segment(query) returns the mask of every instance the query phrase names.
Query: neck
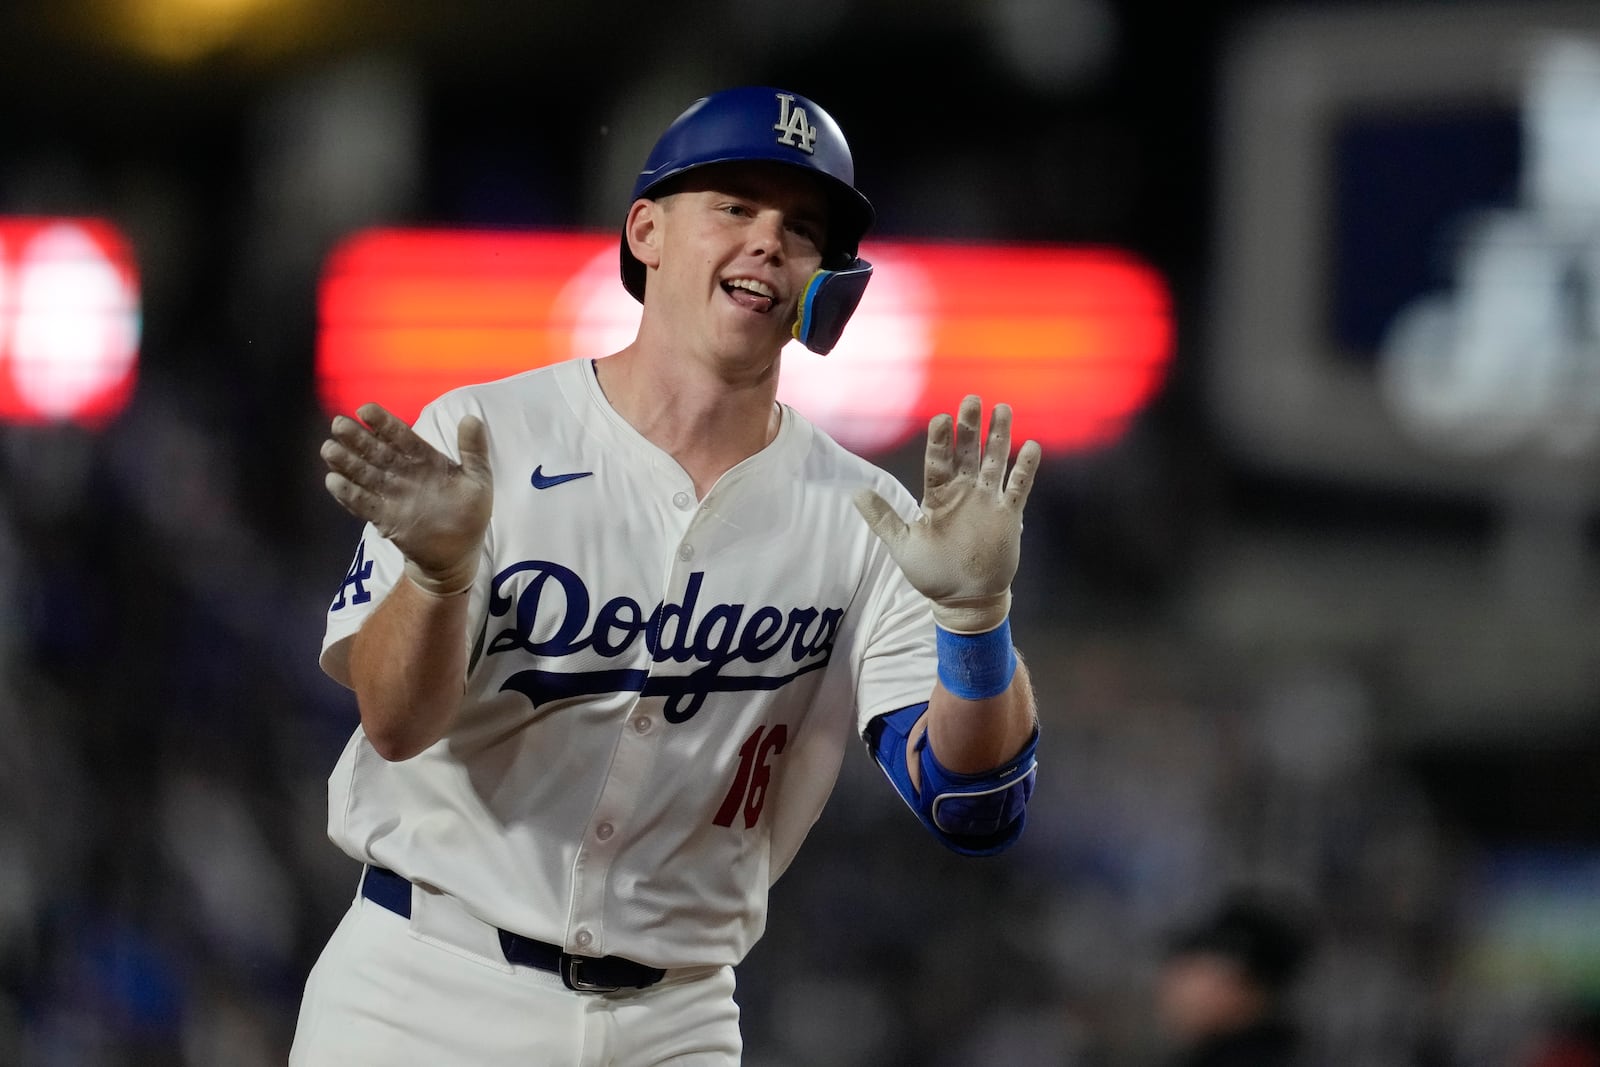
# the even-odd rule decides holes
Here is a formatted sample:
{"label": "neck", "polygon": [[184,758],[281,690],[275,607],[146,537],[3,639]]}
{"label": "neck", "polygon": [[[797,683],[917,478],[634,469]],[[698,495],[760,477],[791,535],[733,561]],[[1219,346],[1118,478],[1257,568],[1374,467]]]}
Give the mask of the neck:
{"label": "neck", "polygon": [[770,367],[735,380],[699,370],[690,362],[648,360],[636,344],[595,362],[597,379],[609,403],[636,431],[672,457],[694,482],[697,495],[702,497],[723,473],[769,445],[779,431],[780,417],[776,398],[778,365],[775,359]]}

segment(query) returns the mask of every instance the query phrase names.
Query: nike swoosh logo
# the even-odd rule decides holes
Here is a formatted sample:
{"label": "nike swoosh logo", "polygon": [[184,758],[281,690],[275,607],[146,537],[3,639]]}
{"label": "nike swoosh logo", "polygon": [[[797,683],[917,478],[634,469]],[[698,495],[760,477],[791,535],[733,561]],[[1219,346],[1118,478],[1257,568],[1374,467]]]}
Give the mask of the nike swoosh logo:
{"label": "nike swoosh logo", "polygon": [[540,490],[547,489],[568,482],[587,477],[592,476],[593,471],[586,471],[555,475],[545,475],[542,470],[542,464],[532,472],[530,480],[533,487]]}

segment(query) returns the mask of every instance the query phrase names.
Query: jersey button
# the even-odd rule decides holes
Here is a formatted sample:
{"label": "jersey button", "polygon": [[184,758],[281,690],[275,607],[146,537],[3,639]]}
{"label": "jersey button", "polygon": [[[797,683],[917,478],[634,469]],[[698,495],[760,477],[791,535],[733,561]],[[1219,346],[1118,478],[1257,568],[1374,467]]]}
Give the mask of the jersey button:
{"label": "jersey button", "polygon": [[632,724],[635,732],[642,735],[649,733],[652,728],[652,720],[647,716],[641,715],[633,720]]}
{"label": "jersey button", "polygon": [[576,932],[574,939],[574,943],[580,948],[587,948],[593,943],[593,935],[586,929],[581,929]]}
{"label": "jersey button", "polygon": [[597,839],[603,842],[609,840],[614,832],[614,828],[612,824],[608,822],[603,822],[596,829],[595,835]]}
{"label": "jersey button", "polygon": [[678,553],[679,559],[686,562],[692,559],[694,555],[694,549],[692,545],[685,543],[679,546]]}
{"label": "jersey button", "polygon": [[690,508],[694,502],[692,496],[688,493],[684,491],[679,491],[673,496],[672,501],[674,505],[681,510],[686,510]]}

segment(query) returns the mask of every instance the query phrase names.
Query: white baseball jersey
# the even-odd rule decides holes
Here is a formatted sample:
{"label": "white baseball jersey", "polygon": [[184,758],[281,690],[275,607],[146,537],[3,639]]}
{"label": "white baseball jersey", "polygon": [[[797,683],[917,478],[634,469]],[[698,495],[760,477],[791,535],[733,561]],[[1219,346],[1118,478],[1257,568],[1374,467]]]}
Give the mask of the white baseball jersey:
{"label": "white baseball jersey", "polygon": [[[488,427],[495,502],[469,607],[469,678],[449,735],[413,759],[390,764],[356,730],[331,776],[329,835],[348,854],[448,892],[486,922],[590,956],[619,955],[658,967],[737,964],[764,929],[769,886],[789,864],[834,786],[844,750],[875,715],[928,700],[936,674],[931,613],[852,505],[853,491],[869,484],[909,517],[916,502],[891,476],[846,451],[789,408],[771,445],[729,470],[700,501],[683,470],[610,408],[589,360],[577,360],[448,393],[423,410],[417,432],[454,458],[458,420],[476,413]],[[348,685],[347,642],[402,573],[400,552],[369,525],[330,612],[321,663],[330,676]]]}

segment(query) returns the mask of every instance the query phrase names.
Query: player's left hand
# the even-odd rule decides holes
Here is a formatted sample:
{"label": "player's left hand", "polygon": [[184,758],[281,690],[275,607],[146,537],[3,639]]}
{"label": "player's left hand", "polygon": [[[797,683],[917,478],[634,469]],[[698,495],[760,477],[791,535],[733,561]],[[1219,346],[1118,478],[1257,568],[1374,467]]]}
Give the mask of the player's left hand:
{"label": "player's left hand", "polygon": [[931,600],[936,623],[954,633],[983,633],[1000,625],[1009,614],[1012,582],[1019,563],[1022,514],[1042,452],[1032,439],[1020,448],[1008,479],[1006,472],[1011,436],[1011,409],[998,403],[992,411],[987,443],[980,446],[982,406],[978,396],[969,395],[961,403],[956,420],[943,413],[931,419],[926,450],[923,500],[916,520],[908,525],[879,494],[869,488],[858,491],[853,502],[871,528],[880,537],[910,583]]}

